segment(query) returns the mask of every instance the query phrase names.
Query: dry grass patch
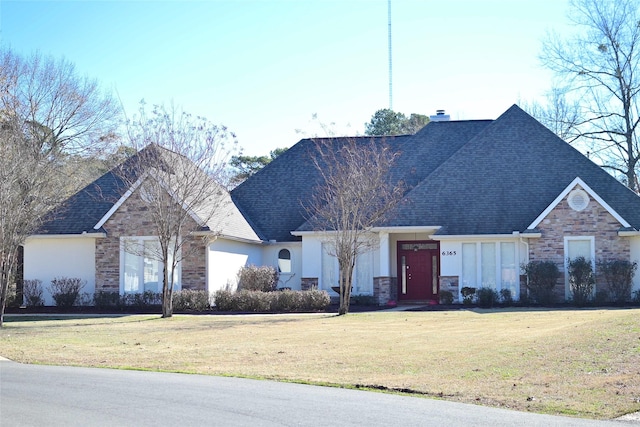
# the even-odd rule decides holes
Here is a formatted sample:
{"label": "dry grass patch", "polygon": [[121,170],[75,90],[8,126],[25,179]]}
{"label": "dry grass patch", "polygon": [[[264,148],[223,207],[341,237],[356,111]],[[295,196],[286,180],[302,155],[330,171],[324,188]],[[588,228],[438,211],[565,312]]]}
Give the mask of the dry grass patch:
{"label": "dry grass patch", "polygon": [[536,311],[515,310],[430,312],[363,313],[339,317],[328,315],[244,316],[176,316],[170,319],[147,316],[50,320],[38,320],[7,317],[6,327],[0,330],[0,355],[20,362],[33,363],[160,370],[221,375],[243,376],[351,386],[363,386],[410,391],[453,400],[539,412],[599,418],[611,418],[640,409],[640,309],[628,310],[582,310]]}

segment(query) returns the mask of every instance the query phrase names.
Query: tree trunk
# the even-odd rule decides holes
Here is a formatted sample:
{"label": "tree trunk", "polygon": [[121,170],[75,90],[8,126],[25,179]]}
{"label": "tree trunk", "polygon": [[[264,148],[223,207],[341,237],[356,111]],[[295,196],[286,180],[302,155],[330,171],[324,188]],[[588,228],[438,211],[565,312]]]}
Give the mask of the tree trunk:
{"label": "tree trunk", "polygon": [[345,267],[340,269],[340,304],[338,312],[338,315],[346,315],[349,311],[351,290],[352,286],[352,279],[353,268],[350,263]]}
{"label": "tree trunk", "polygon": [[13,268],[13,263],[14,257],[5,253],[0,254],[0,323],[0,327],[2,327],[4,322],[4,316],[8,295],[8,290],[10,281],[12,276]]}
{"label": "tree trunk", "polygon": [[173,313],[172,297],[172,293],[173,283],[169,283],[168,271],[165,261],[163,269],[163,287],[162,310],[162,318],[167,318],[172,317]]}

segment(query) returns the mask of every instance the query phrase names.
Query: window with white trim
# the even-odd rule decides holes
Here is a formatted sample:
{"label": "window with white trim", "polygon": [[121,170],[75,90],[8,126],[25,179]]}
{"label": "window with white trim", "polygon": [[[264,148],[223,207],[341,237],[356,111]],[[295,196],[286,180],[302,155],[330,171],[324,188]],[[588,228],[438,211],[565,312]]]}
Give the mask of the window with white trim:
{"label": "window with white trim", "polygon": [[[163,264],[160,260],[160,245],[157,237],[127,237],[121,238],[120,271],[120,285],[122,293],[142,293],[146,291],[157,292],[162,292],[163,282]],[[174,290],[181,290],[180,279],[180,264],[172,273],[174,282]]]}
{"label": "window with white trim", "polygon": [[[352,282],[352,293],[355,295],[373,295],[373,251],[368,251],[358,255],[355,265]],[[322,243],[322,266],[321,289],[329,290],[333,287],[339,286],[339,268],[337,258],[329,253],[331,245],[327,243]]]}
{"label": "window with white trim", "polygon": [[287,249],[281,249],[278,254],[278,268],[280,273],[284,274],[288,274],[292,272],[291,252]]}
{"label": "window with white trim", "polygon": [[479,242],[475,243],[462,243],[462,263],[460,287],[472,287],[476,288],[486,287],[499,291],[503,289],[510,289],[512,297],[517,298],[519,289],[519,278],[516,257],[516,246],[514,242]]}
{"label": "window with white trim", "polygon": [[578,257],[583,257],[588,261],[590,261],[595,273],[595,266],[594,262],[595,258],[595,236],[565,236],[564,240],[565,270],[565,296],[568,300],[571,292],[569,283],[568,264],[568,260],[572,260]]}

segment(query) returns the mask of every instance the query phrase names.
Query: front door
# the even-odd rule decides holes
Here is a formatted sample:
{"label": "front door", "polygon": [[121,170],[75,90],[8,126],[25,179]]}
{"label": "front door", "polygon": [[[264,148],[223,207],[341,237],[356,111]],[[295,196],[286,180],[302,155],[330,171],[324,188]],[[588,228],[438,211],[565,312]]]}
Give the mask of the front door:
{"label": "front door", "polygon": [[439,261],[439,249],[438,242],[430,241],[400,241],[398,244],[398,295],[400,300],[421,300],[438,301],[439,279],[438,269]]}

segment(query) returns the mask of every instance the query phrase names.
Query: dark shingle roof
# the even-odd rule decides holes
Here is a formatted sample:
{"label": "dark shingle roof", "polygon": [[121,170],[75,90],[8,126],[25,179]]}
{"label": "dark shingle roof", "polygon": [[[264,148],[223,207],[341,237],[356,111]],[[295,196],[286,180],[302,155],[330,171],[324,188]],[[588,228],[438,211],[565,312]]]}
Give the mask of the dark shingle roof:
{"label": "dark shingle roof", "polygon": [[[317,140],[334,143],[337,147],[348,140],[354,140],[358,143],[366,144],[370,142],[372,137],[346,137],[337,138],[303,139],[279,156],[268,165],[232,190],[231,194],[236,205],[263,240],[294,241],[300,239],[291,235],[291,231],[298,229],[307,220],[305,204],[310,200],[315,187],[319,183],[320,175],[314,163]],[[374,137],[374,141],[383,139],[391,145],[397,146],[412,136],[397,136],[395,137]]]}
{"label": "dark shingle roof", "polygon": [[388,226],[419,225],[442,225],[439,234],[463,235],[474,234],[501,234],[525,230],[575,178],[579,177],[624,218],[636,228],[640,227],[640,198],[611,176],[518,107],[514,105],[486,128],[468,142],[417,186],[406,196],[410,203],[402,206],[388,222]]}
{"label": "dark shingle roof", "polygon": [[[142,156],[149,155],[154,156],[159,155],[167,158],[172,168],[183,168],[192,166],[187,159],[173,152],[154,145],[149,145],[126,161],[84,188],[67,200],[46,218],[43,224],[35,234],[76,234],[104,232],[104,229],[97,230],[93,229],[99,222],[130,188],[132,182],[136,180],[141,170],[139,160]],[[206,204],[194,206],[200,211],[193,212],[200,217],[208,219],[206,227],[226,237],[238,238],[253,241],[259,241],[258,237],[231,201],[229,195],[224,190],[219,193],[222,199],[215,201],[212,205]],[[200,178],[204,183],[209,182],[211,186],[220,186],[202,171]],[[127,178],[122,177],[126,174]]]}

